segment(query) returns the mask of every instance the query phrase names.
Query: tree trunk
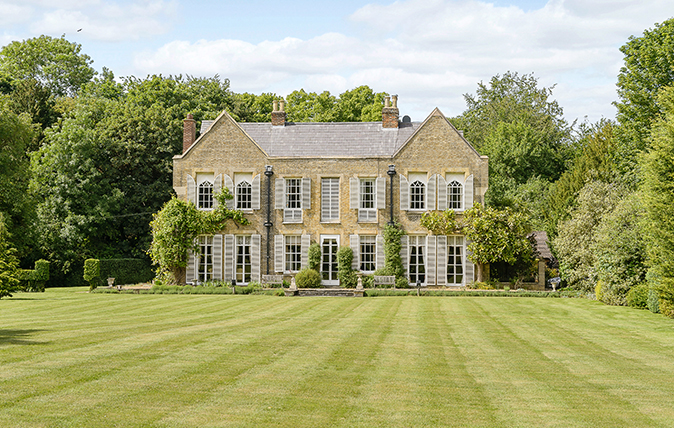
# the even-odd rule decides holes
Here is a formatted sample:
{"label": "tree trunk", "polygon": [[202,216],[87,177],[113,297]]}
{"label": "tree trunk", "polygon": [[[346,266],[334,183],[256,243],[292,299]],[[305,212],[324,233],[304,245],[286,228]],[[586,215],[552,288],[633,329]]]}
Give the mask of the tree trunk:
{"label": "tree trunk", "polygon": [[489,280],[490,278],[490,268],[489,270],[490,265],[486,263],[485,264],[479,263],[474,264],[477,268],[477,275],[476,282],[484,282]]}

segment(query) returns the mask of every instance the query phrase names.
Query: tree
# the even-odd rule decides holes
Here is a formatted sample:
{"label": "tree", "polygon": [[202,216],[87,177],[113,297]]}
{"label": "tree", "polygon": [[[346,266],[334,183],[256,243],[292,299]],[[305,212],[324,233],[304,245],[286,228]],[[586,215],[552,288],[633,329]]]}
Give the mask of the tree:
{"label": "tree", "polygon": [[35,139],[35,134],[28,115],[16,115],[11,109],[11,102],[8,97],[0,95],[0,213],[5,213],[6,226],[13,231],[12,247],[17,248],[20,256],[24,256],[28,253],[32,238],[31,234],[34,217],[31,200],[28,196],[29,162],[26,152]]}
{"label": "tree", "polygon": [[559,179],[552,185],[547,202],[547,207],[541,211],[545,213],[547,228],[550,237],[556,236],[558,223],[568,218],[572,208],[575,204],[578,194],[588,181],[596,180],[604,182],[610,182],[615,179],[617,169],[615,155],[617,144],[615,133],[616,126],[614,122],[603,119],[590,126],[588,130],[578,144],[578,154],[574,160],[571,168],[563,173]]}
{"label": "tree", "polygon": [[561,222],[558,227],[559,231],[557,236],[552,241],[552,245],[560,264],[560,276],[568,286],[590,294],[594,289],[597,279],[596,275],[597,255],[595,250],[597,239],[597,230],[605,216],[613,211],[618,202],[629,192],[623,184],[613,183],[607,183],[600,181],[589,181],[579,193],[576,207],[571,211],[569,219]]}
{"label": "tree", "polygon": [[44,130],[54,124],[59,119],[59,113],[57,110],[55,101],[50,90],[43,84],[37,80],[32,78],[27,78],[17,83],[10,95],[11,107],[14,112],[28,114],[34,124],[38,125],[38,134],[31,144],[26,147],[27,152],[33,152],[38,148],[43,139],[44,134]]}
{"label": "tree", "polygon": [[531,258],[532,250],[531,244],[527,238],[529,231],[526,217],[522,213],[514,212],[508,208],[502,209],[497,209],[490,207],[484,207],[478,203],[466,212],[463,219],[464,225],[462,229],[469,244],[467,248],[469,259],[477,265],[477,281],[481,282],[489,279],[488,264],[502,261],[506,263],[513,264],[522,258]]}
{"label": "tree", "polygon": [[362,122],[381,121],[382,117],[382,109],[384,98],[387,94],[383,92],[381,93],[376,93],[366,85],[364,85],[345,92],[341,94],[335,106],[336,114],[335,122]]}
{"label": "tree", "polygon": [[148,253],[154,264],[158,265],[157,272],[157,277],[163,279],[172,284],[184,282],[189,250],[199,254],[200,249],[196,243],[196,238],[203,234],[212,234],[225,228],[229,219],[238,224],[245,225],[249,223],[240,211],[226,209],[226,201],[233,198],[227,187],[222,192],[213,196],[220,203],[214,211],[199,211],[193,203],[180,200],[174,197],[164,205],[160,211],[153,215],[153,219],[150,225],[152,230],[152,241]]}
{"label": "tree", "polygon": [[[210,79],[152,76],[145,79],[128,78],[124,80],[121,95],[106,79],[101,81],[101,92],[90,83],[77,100],[74,110],[58,127],[46,131],[46,142],[32,158],[32,189],[37,198],[44,255],[54,263],[52,282],[64,284],[81,282],[81,274],[73,270],[87,258],[145,257],[151,240],[149,220],[151,214],[158,211],[172,196],[172,157],[182,151],[183,120],[189,112],[198,120],[210,117],[228,106],[230,99],[227,81],[222,82],[216,77]],[[103,97],[99,93],[111,93],[113,98]]]}
{"label": "tree", "polygon": [[595,241],[592,249],[596,257],[596,264],[594,268],[598,280],[601,284],[602,301],[607,304],[618,305],[626,305],[629,291],[645,282],[647,269],[646,264],[646,243],[643,232],[640,226],[643,221],[643,211],[640,201],[640,196],[636,192],[627,196],[620,201],[612,212],[606,214],[597,228]]}
{"label": "tree", "polygon": [[654,122],[659,119],[663,112],[663,107],[658,101],[659,92],[664,88],[674,83],[674,17],[648,30],[640,37],[631,36],[620,49],[624,56],[624,65],[620,71],[617,82],[619,101],[614,103],[618,110],[617,119],[621,125],[619,134],[620,138],[619,157],[624,173],[634,175],[637,164],[637,155],[649,147],[649,131]]}
{"label": "tree", "polygon": [[274,100],[280,99],[280,97],[273,93],[264,93],[257,95],[246,93],[238,93],[232,95],[232,107],[231,114],[234,119],[239,122],[271,122],[272,105]]}
{"label": "tree", "polygon": [[15,255],[15,251],[11,246],[9,240],[9,233],[6,226],[4,215],[0,212],[0,298],[10,296],[11,298],[11,292],[16,290],[19,284],[18,273],[18,260]]}
{"label": "tree", "polygon": [[467,139],[479,150],[493,131],[502,123],[521,123],[534,130],[542,142],[547,145],[556,146],[562,145],[570,136],[570,127],[563,117],[563,110],[556,101],[550,99],[554,86],[547,88],[538,88],[538,80],[531,74],[520,75],[516,72],[508,72],[503,75],[495,75],[488,84],[479,82],[476,95],[463,94],[468,108],[459,117],[452,119],[454,125],[463,130]]}
{"label": "tree", "polygon": [[304,89],[292,92],[286,97],[287,105],[286,110],[288,114],[288,120],[292,122],[334,122],[337,117],[337,113],[335,109],[337,99],[327,91],[318,94],[314,92],[307,93]]}
{"label": "tree", "polygon": [[647,236],[646,246],[650,265],[649,278],[659,292],[661,312],[674,318],[674,86],[662,90],[658,98],[658,103],[662,108],[664,116],[654,124],[652,131],[652,148],[642,159],[643,181],[643,200],[646,213],[644,226]]}
{"label": "tree", "polygon": [[93,62],[89,56],[81,53],[81,45],[66,40],[64,35],[57,39],[42,34],[42,36],[25,40],[20,42],[14,41],[0,49],[0,75],[10,76],[14,81],[33,79],[45,85],[56,96],[74,96],[81,86],[92,79],[95,74],[94,69],[89,65]]}

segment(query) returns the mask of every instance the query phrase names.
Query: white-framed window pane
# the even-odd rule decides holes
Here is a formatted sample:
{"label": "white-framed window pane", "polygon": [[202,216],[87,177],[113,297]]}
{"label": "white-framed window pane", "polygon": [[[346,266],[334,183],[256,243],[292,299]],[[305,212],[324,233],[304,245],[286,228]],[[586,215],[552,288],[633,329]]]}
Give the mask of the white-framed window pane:
{"label": "white-framed window pane", "polygon": [[286,208],[293,209],[301,209],[302,194],[301,183],[301,179],[297,178],[292,178],[290,179],[286,179]]}
{"label": "white-framed window pane", "polygon": [[301,268],[301,236],[285,236],[285,271],[299,271]]}
{"label": "white-framed window pane", "polygon": [[359,244],[360,270],[364,272],[372,272],[376,270],[376,237],[368,235],[360,235],[359,238]]}
{"label": "white-framed window pane", "polygon": [[410,183],[410,190],[409,194],[410,198],[410,209],[415,210],[421,210],[425,209],[425,184],[418,180]]}
{"label": "white-framed window pane", "polygon": [[408,266],[410,282],[412,284],[421,283],[425,283],[425,262],[424,258],[425,248],[425,236],[410,236],[408,240],[409,244],[409,264]]}
{"label": "white-framed window pane", "polygon": [[454,180],[447,184],[448,208],[451,209],[457,210],[462,208],[463,185],[459,181]]}
{"label": "white-framed window pane", "polygon": [[204,181],[198,185],[198,209],[213,209],[213,183],[208,181]]}
{"label": "white-framed window pane", "polygon": [[236,187],[236,205],[237,209],[252,209],[252,185],[246,181],[241,181]]}
{"label": "white-framed window pane", "polygon": [[464,271],[464,258],[463,237],[459,236],[447,236],[447,285],[460,285],[463,283]]}
{"label": "white-framed window pane", "polygon": [[339,178],[323,178],[321,181],[321,215],[322,221],[332,221],[339,220]]}
{"label": "white-framed window pane", "polygon": [[248,284],[251,280],[252,271],[251,248],[251,236],[236,236],[236,279],[237,283],[241,283]]}
{"label": "white-framed window pane", "polygon": [[370,178],[366,179],[360,179],[359,206],[360,209],[375,209],[375,180]]}
{"label": "white-framed window pane", "polygon": [[199,282],[205,282],[213,279],[213,236],[199,236],[199,242],[200,254],[197,269],[197,277]]}

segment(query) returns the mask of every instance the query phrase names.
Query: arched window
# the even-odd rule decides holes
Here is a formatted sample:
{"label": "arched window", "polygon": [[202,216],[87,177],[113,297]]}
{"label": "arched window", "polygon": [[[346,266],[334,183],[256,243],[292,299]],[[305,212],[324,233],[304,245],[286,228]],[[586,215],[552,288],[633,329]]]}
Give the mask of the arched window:
{"label": "arched window", "polygon": [[252,209],[252,185],[244,180],[239,183],[236,187],[236,195],[237,209]]}
{"label": "arched window", "polygon": [[410,184],[410,210],[421,210],[425,209],[425,184],[418,179]]}
{"label": "arched window", "polygon": [[447,186],[448,206],[449,209],[458,210],[463,209],[463,185],[456,180],[450,181]]}
{"label": "arched window", "polygon": [[199,184],[198,189],[198,209],[213,209],[213,184],[209,181],[204,181]]}

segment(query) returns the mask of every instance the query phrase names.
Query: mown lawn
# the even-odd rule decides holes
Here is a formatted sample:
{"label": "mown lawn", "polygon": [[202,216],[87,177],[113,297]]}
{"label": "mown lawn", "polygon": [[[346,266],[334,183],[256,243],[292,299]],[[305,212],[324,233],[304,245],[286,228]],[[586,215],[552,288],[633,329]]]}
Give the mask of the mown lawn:
{"label": "mown lawn", "polygon": [[526,427],[674,427],[674,321],[645,311],[612,307],[580,299],[489,298],[453,297],[291,298],[267,296],[86,294],[85,289],[50,289],[44,294],[21,294],[0,301],[0,427],[183,427],[240,426],[309,427],[420,427],[429,426]]}

